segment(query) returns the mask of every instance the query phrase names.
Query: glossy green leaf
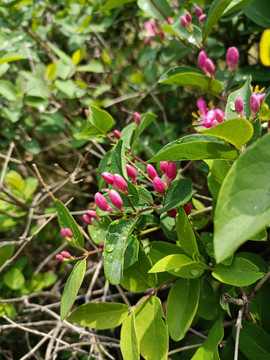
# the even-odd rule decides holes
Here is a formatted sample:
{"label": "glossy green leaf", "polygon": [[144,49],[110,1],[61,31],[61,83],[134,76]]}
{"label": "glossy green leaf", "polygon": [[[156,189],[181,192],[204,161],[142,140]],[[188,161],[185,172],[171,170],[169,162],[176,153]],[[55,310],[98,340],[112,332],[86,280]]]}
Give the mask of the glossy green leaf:
{"label": "glossy green leaf", "polygon": [[162,31],[163,29],[164,33],[170,34],[186,40],[191,45],[195,47],[197,47],[197,45],[195,39],[196,37],[197,42],[201,44],[202,36],[202,32],[200,28],[193,23],[193,32],[195,36],[191,35],[189,31],[182,26],[180,21],[180,17],[185,15],[186,9],[182,8],[179,12],[173,24],[164,24],[162,27]]}
{"label": "glossy green leaf", "polygon": [[195,127],[199,132],[220,138],[230,143],[239,149],[243,145],[247,143],[251,138],[253,134],[253,127],[250,122],[243,118],[235,118],[224,121],[215,126],[205,130],[205,127]]}
{"label": "glossy green leaf", "polygon": [[218,263],[231,255],[242,244],[268,225],[270,222],[270,198],[269,187],[270,169],[269,165],[270,161],[270,134],[267,134],[258,141],[245,150],[229,171],[224,181],[220,190],[215,213],[214,242],[215,256]]}
{"label": "glossy green leaf", "polygon": [[158,211],[159,214],[163,213],[175,208],[188,202],[191,197],[193,193],[192,188],[192,183],[190,179],[177,179],[172,182],[170,187],[167,191],[166,196],[164,207],[159,210]]}
{"label": "glossy green leaf", "polygon": [[192,257],[200,255],[199,252],[195,236],[187,215],[186,215],[185,211],[182,206],[178,212],[178,214],[176,224],[176,228],[179,244],[182,249],[189,255]]}
{"label": "glossy green leaf", "polygon": [[168,344],[168,331],[163,319],[163,312],[161,302],[159,298],[155,296],[151,296],[148,300],[144,301],[135,311],[136,318],[135,319],[136,327],[140,345],[140,353],[145,360],[167,360]]}
{"label": "glossy green leaf", "polygon": [[122,355],[124,360],[139,360],[140,358],[140,352],[139,345],[138,336],[135,324],[135,315],[133,311],[124,321],[122,325],[120,339],[120,347]]}
{"label": "glossy green leaf", "polygon": [[104,302],[102,303],[87,303],[80,306],[67,318],[68,321],[77,323],[82,326],[86,326],[97,329],[110,329],[119,326],[124,321],[128,314],[129,308],[125,304],[119,303],[108,303]]}
{"label": "glossy green leaf", "polygon": [[[243,320],[239,341],[239,348],[241,352],[245,355],[248,360],[268,360],[270,357],[270,335],[257,325]],[[235,330],[232,335],[235,337]]]}
{"label": "glossy green leaf", "polygon": [[68,228],[72,231],[75,243],[80,247],[83,248],[84,244],[84,238],[80,230],[79,229],[77,224],[67,208],[61,201],[57,200],[56,201],[56,206],[58,213],[58,221],[61,228]]}
{"label": "glossy green leaf", "polygon": [[226,16],[242,8],[250,3],[254,1],[255,0],[233,0],[225,10],[222,16]]}
{"label": "glossy green leaf", "polygon": [[251,284],[255,282],[264,276],[264,273],[259,271],[258,267],[248,260],[240,257],[235,257],[230,266],[226,266],[222,264],[217,264],[214,268],[213,273],[212,271],[212,276],[218,280],[224,283],[235,286],[246,286]]}
{"label": "glossy green leaf", "polygon": [[78,65],[84,58],[85,56],[86,48],[85,46],[75,51],[72,55],[72,59],[74,63],[74,64]]}
{"label": "glossy green leaf", "polygon": [[253,135],[249,142],[248,141],[248,146],[255,142],[261,137],[262,129],[261,121],[259,117],[257,116],[256,118],[251,120],[251,122],[250,122],[253,128]]}
{"label": "glossy green leaf", "polygon": [[270,28],[270,10],[268,2],[264,0],[256,0],[249,4],[243,8],[243,11],[245,15],[255,23],[260,26],[266,28]]}
{"label": "glossy green leaf", "polygon": [[84,259],[79,261],[75,264],[75,265],[70,275],[69,276],[64,289],[61,301],[60,314],[60,318],[62,322],[68,314],[75,300],[82,283],[84,276],[86,268],[86,260]]}
{"label": "glossy green leaf", "polygon": [[151,0],[137,0],[137,4],[139,8],[143,10],[147,15],[163,21],[165,21],[171,14],[171,10],[167,0],[155,0],[156,7]]}
{"label": "glossy green leaf", "polygon": [[26,57],[21,55],[22,54],[14,53],[8,53],[4,55],[0,58],[0,65],[4,63],[7,63],[23,59]]}
{"label": "glossy green leaf", "polygon": [[166,318],[170,335],[173,340],[176,341],[183,339],[188,329],[192,322],[197,310],[199,299],[200,287],[200,283],[198,279],[178,279],[170,290],[167,303],[166,312]]}
{"label": "glossy green leaf", "polygon": [[0,267],[8,260],[13,256],[14,250],[14,246],[12,245],[7,245],[0,247]]}
{"label": "glossy green leaf", "polygon": [[178,240],[176,229],[176,218],[173,218],[169,217],[167,213],[163,213],[160,217],[160,222],[162,230],[165,236],[169,239],[176,241]]}
{"label": "glossy green leaf", "polygon": [[207,338],[201,347],[197,350],[195,354],[192,358],[191,360],[220,360],[219,354],[218,351],[218,346],[222,339],[224,335],[224,331],[222,323],[222,319],[220,319],[215,322],[210,331],[207,337]]}
{"label": "glossy green leaf", "polygon": [[238,154],[237,150],[230,148],[224,141],[219,139],[216,137],[204,134],[193,134],[185,136],[166,145],[150,160],[148,162],[170,161],[189,160],[212,159],[223,159],[234,160],[237,158]]}
{"label": "glossy green leaf", "polygon": [[115,174],[116,173],[121,175],[127,180],[126,162],[125,157],[125,149],[124,144],[122,139],[120,140],[119,140],[113,151],[112,155],[110,172],[113,174]]}
{"label": "glossy green leaf", "polygon": [[222,15],[224,11],[229,5],[232,1],[233,0],[214,0],[212,3],[207,15],[204,32],[203,36],[203,40],[205,41],[211,32],[214,26]]}
{"label": "glossy green leaf", "polygon": [[223,181],[226,175],[231,167],[228,161],[226,160],[204,160],[207,164],[209,166],[210,172],[213,178],[218,184],[222,184]]}
{"label": "glossy green leaf", "polygon": [[183,86],[205,91],[211,93],[215,95],[219,94],[222,90],[222,84],[218,81],[208,76],[204,75],[204,73],[198,70],[185,66],[180,66],[171,69],[161,76],[159,83],[165,84]]}
{"label": "glossy green leaf", "polygon": [[49,45],[52,51],[62,60],[64,64],[69,66],[72,69],[70,70],[75,69],[75,65],[71,57],[67,55],[64,51],[60,50],[58,47],[51,43]]}
{"label": "glossy green leaf", "polygon": [[0,94],[4,97],[9,101],[16,101],[17,99],[17,90],[15,86],[9,81],[5,80],[0,80]]}
{"label": "glossy green leaf", "polygon": [[80,135],[83,136],[88,136],[105,134],[112,128],[113,124],[113,119],[109,113],[107,111],[99,109],[99,108],[93,105],[91,105],[88,112],[86,125],[84,129]]}
{"label": "glossy green leaf", "polygon": [[233,119],[238,117],[238,115],[235,111],[235,102],[237,98],[241,98],[243,101],[244,108],[244,112],[246,119],[250,119],[249,118],[251,114],[250,102],[250,98],[252,94],[251,86],[250,85],[251,81],[251,77],[249,75],[247,79],[247,80],[241,88],[231,93],[228,98],[226,107],[225,112],[225,118],[226,120]]}
{"label": "glossy green leaf", "polygon": [[126,289],[130,291],[139,293],[144,291],[151,287],[155,287],[157,282],[156,274],[151,274],[147,272],[152,268],[152,264],[149,258],[146,254],[142,246],[139,246],[138,260],[135,264],[128,268],[124,270],[123,275],[121,282],[121,286]]}
{"label": "glossy green leaf", "polygon": [[14,267],[10,269],[3,275],[4,284],[5,283],[10,289],[15,290],[19,289],[24,285],[25,281],[24,275],[22,273],[18,268]]}
{"label": "glossy green leaf", "polygon": [[129,3],[136,1],[137,0],[108,0],[105,4],[100,10],[100,11],[104,12],[110,10],[111,10],[118,7],[126,4]]}
{"label": "glossy green leaf", "polygon": [[81,65],[77,66],[76,71],[79,72],[89,72],[98,73],[102,73],[104,72],[104,68],[101,62],[99,61],[94,60],[84,65]]}
{"label": "glossy green leaf", "polygon": [[29,200],[36,190],[38,185],[38,179],[33,177],[29,177],[25,179],[24,183],[24,187],[22,191],[23,195],[26,200]]}
{"label": "glossy green leaf", "polygon": [[126,269],[133,265],[133,264],[137,262],[138,258],[139,246],[139,242],[136,237],[132,234],[127,239],[125,254],[124,255],[124,269]]}
{"label": "glossy green leaf", "polygon": [[127,241],[134,228],[136,220],[132,219],[121,219],[113,222],[109,225],[108,230],[105,241],[104,248],[104,269],[105,275],[109,282],[114,285],[121,283],[124,265],[124,255],[126,248],[128,242]]}
{"label": "glossy green leaf", "polygon": [[200,294],[199,303],[197,311],[197,315],[198,315],[204,319],[208,320],[212,320],[216,317],[218,310],[218,302],[217,297],[210,282],[208,280],[206,276],[204,276],[200,278],[201,282],[200,283]]}
{"label": "glossy green leaf", "polygon": [[24,179],[22,177],[19,173],[13,170],[11,170],[6,174],[6,178],[11,189],[16,190],[20,192],[22,191],[25,185]]}

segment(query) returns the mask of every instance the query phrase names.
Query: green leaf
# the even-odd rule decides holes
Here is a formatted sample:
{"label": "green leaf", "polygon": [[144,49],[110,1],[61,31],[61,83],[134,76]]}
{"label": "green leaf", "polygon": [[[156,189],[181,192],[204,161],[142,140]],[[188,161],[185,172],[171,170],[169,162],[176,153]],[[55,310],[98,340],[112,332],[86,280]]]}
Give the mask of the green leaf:
{"label": "green leaf", "polygon": [[244,84],[241,88],[231,93],[228,98],[226,107],[225,112],[225,118],[226,120],[231,119],[238,117],[238,115],[235,111],[235,102],[237,98],[241,98],[243,101],[244,108],[244,112],[246,119],[250,119],[249,118],[251,114],[250,102],[250,98],[252,94],[251,85],[250,87],[251,80],[251,79],[250,75]]}
{"label": "green leaf", "polygon": [[232,1],[233,0],[214,0],[212,3],[207,15],[205,27],[203,37],[204,43],[207,38],[211,32],[214,26],[222,15],[224,11],[229,5]]}
{"label": "green leaf", "polygon": [[151,0],[137,0],[137,4],[139,8],[143,10],[148,16],[164,21],[171,15],[171,10],[167,0],[155,0],[155,3],[158,7],[154,6]]}
{"label": "green leaf", "polygon": [[200,287],[200,283],[198,279],[178,279],[170,290],[167,303],[166,312],[166,318],[168,326],[170,336],[174,341],[178,341],[184,338],[185,335],[192,322],[197,310],[199,299]]}
{"label": "green leaf", "polygon": [[138,293],[142,292],[146,290],[150,287],[155,287],[157,282],[157,278],[155,274],[149,274],[148,271],[152,268],[152,264],[149,258],[145,253],[144,249],[140,245],[139,248],[138,261],[133,265],[127,269],[125,269],[123,273],[123,277],[121,281],[121,286],[126,289],[130,291]]}
{"label": "green leaf", "polygon": [[122,355],[124,360],[139,360],[140,358],[140,354],[138,336],[137,331],[135,325],[135,315],[133,311],[124,321],[122,325],[120,339],[120,347]]}
{"label": "green leaf", "polygon": [[114,174],[116,173],[121,175],[127,180],[126,160],[125,159],[125,149],[124,144],[122,139],[118,141],[117,145],[116,145],[112,154],[111,165],[110,171],[113,175]]}
{"label": "green leaf", "polygon": [[246,5],[254,1],[255,0],[233,0],[225,10],[222,16],[226,16],[242,8]]}
{"label": "green leaf", "polygon": [[205,268],[185,255],[179,254],[172,254],[163,258],[156,263],[149,271],[149,273],[154,273],[163,272],[167,271],[176,276],[186,278],[195,278],[200,276],[204,272]]}
{"label": "green leaf", "polygon": [[84,45],[82,48],[75,51],[72,55],[72,59],[74,63],[74,64],[78,65],[84,58],[85,56],[86,48]]}
{"label": "green leaf", "polygon": [[28,200],[29,200],[36,190],[38,185],[38,179],[33,177],[29,177],[25,179],[24,183],[24,187],[22,191],[23,194],[25,199]]}
{"label": "green leaf", "polygon": [[104,68],[101,62],[96,60],[92,60],[92,61],[84,65],[77,66],[76,71],[79,72],[87,72],[102,73],[104,72]]}
{"label": "green leaf", "polygon": [[149,163],[163,161],[195,160],[206,159],[223,159],[234,160],[237,158],[238,154],[237,150],[230,148],[224,141],[212,136],[204,134],[194,134],[185,136],[166,145],[150,160],[148,161]]}
{"label": "green leaf", "polygon": [[270,198],[269,187],[270,169],[268,165],[270,162],[270,134],[267,134],[258,141],[245,150],[229,171],[224,181],[220,190],[215,212],[214,233],[214,243],[215,257],[218,263],[232,255],[237,248],[242,244],[264,228],[270,223]]}
{"label": "green leaf", "polygon": [[[257,325],[249,322],[243,321],[242,324],[241,333],[240,331],[239,347],[241,351],[246,357],[249,360],[268,360],[270,357],[270,335],[262,329]],[[235,337],[235,330],[232,335]]]}
{"label": "green leaf", "polygon": [[55,84],[55,86],[69,98],[71,98],[75,97],[75,95],[77,88],[76,84],[71,80],[62,81],[60,80],[56,80],[54,84]]}
{"label": "green leaf", "polygon": [[23,59],[26,57],[18,53],[8,53],[4,55],[0,58],[0,65],[4,63],[7,63]]}
{"label": "green leaf", "polygon": [[195,127],[199,132],[220,138],[232,144],[238,149],[243,145],[247,143],[252,137],[253,133],[253,127],[250,122],[243,118],[235,118],[224,121],[213,127],[206,129],[203,127]]}
{"label": "green leaf", "polygon": [[93,105],[91,105],[88,112],[86,125],[84,129],[80,135],[83,136],[88,136],[105,134],[112,128],[113,124],[113,119],[109,113]]}
{"label": "green leaf", "polygon": [[205,276],[203,276],[202,278],[201,276],[200,290],[200,294],[199,303],[197,311],[197,315],[198,315],[202,318],[208,320],[212,320],[216,317],[218,310],[218,302],[217,297],[214,291],[212,286]]}
{"label": "green leaf", "polygon": [[9,81],[5,80],[0,80],[0,94],[4,96],[8,101],[16,101],[17,99],[17,90],[15,86]]}
{"label": "green leaf", "polygon": [[67,319],[68,321],[77,323],[82,326],[87,326],[93,328],[102,330],[105,329],[110,329],[119,326],[124,321],[128,314],[129,308],[125,304],[117,303],[90,303],[84,304],[77,308]]}
{"label": "green leaf", "polygon": [[210,331],[207,338],[201,347],[197,350],[195,354],[192,358],[191,360],[220,360],[219,354],[218,351],[218,346],[222,339],[224,335],[224,330],[222,324],[222,319],[220,319],[215,322]]}
{"label": "green leaf", "polygon": [[136,237],[132,234],[128,237],[127,241],[126,248],[124,256],[124,269],[126,269],[133,265],[133,264],[137,262],[138,258],[139,247],[139,243]]}
{"label": "green leaf", "polygon": [[135,319],[136,327],[140,345],[140,353],[145,360],[167,360],[168,344],[168,332],[167,327],[164,323],[163,318],[163,312],[161,302],[159,298],[155,296],[151,296],[148,300],[143,302],[135,311],[136,318]]}
{"label": "green leaf", "polygon": [[149,113],[145,113],[141,115],[141,120],[139,125],[135,127],[133,135],[131,139],[132,140],[132,144],[130,144],[130,146],[135,143],[143,131],[157,118],[157,115],[156,115]]}
{"label": "green leaf", "polygon": [[124,255],[126,248],[128,242],[127,241],[135,226],[136,220],[132,219],[121,219],[113,222],[109,225],[108,230],[105,241],[104,248],[104,269],[105,275],[109,282],[114,285],[118,284],[121,282],[124,265]]}
{"label": "green leaf", "polygon": [[180,67],[175,67],[171,69],[161,76],[159,82],[163,84],[175,85],[188,87],[201,90],[217,95],[222,91],[222,84],[218,81],[208,76],[204,75],[201,71],[185,66],[178,66]]}
{"label": "green leaf", "polygon": [[228,161],[226,160],[204,160],[207,164],[209,166],[210,172],[213,178],[218,184],[222,184],[223,181],[226,175],[231,167]]}
{"label": "green leaf", "polygon": [[62,322],[68,314],[76,298],[78,292],[81,286],[84,276],[86,268],[86,259],[85,259],[78,261],[75,265],[66,283],[63,293],[61,301],[60,314],[60,318]]}
{"label": "green leaf", "polygon": [[260,272],[258,267],[248,260],[240,257],[235,257],[233,261],[230,266],[226,266],[222,264],[217,264],[214,268],[213,273],[212,271],[212,276],[218,280],[224,283],[235,286],[246,286],[251,284],[255,282],[264,276],[264,273]]}
{"label": "green leaf", "polygon": [[193,257],[197,255],[197,256],[200,255],[197,244],[193,229],[192,228],[187,215],[186,215],[185,211],[182,206],[179,210],[177,218],[176,227],[177,234],[180,247],[189,255]]}
{"label": "green leaf", "polygon": [[[181,24],[180,19],[180,17],[185,15],[186,10],[183,7],[179,12],[172,25],[166,24],[165,23],[162,27],[163,32],[169,34],[182,38],[180,39],[184,39],[190,43],[188,44],[197,47],[196,42],[201,43],[202,36],[202,32],[200,28],[193,23],[193,35],[191,35],[189,31],[184,28]],[[185,49],[184,54],[187,50]],[[184,55],[186,56],[188,54],[187,53]]]}
{"label": "green leaf", "polygon": [[164,207],[157,211],[160,215],[161,214],[175,208],[188,202],[191,197],[193,193],[192,188],[192,183],[190,179],[177,179],[172,182],[170,187],[167,191],[166,196],[165,203]]}
{"label": "green leaf", "polygon": [[12,245],[7,245],[0,247],[0,267],[8,260],[11,258],[14,252],[14,246]]}
{"label": "green leaf", "polygon": [[244,7],[243,10],[244,14],[255,23],[260,26],[266,28],[270,28],[270,10],[268,5],[270,5],[264,0],[255,0],[250,4]]}
{"label": "green leaf", "polygon": [[72,231],[75,243],[80,247],[83,248],[84,246],[84,238],[80,230],[79,229],[77,224],[67,208],[61,201],[57,200],[56,201],[56,206],[58,213],[58,221],[61,228],[68,228]]}
{"label": "green leaf", "polygon": [[256,118],[251,120],[251,124],[253,128],[253,135],[249,142],[248,141],[248,146],[255,142],[261,137],[262,129],[261,121],[259,117],[257,116]]}
{"label": "green leaf", "polygon": [[57,62],[54,62],[50,63],[50,64],[46,66],[46,70],[45,74],[46,78],[47,79],[51,80],[55,78],[57,70]]}
{"label": "green leaf", "polygon": [[3,276],[4,283],[10,288],[10,289],[15,290],[19,289],[24,285],[25,281],[24,275],[22,273],[18,268],[14,267],[7,271]]}
{"label": "green leaf", "polygon": [[111,10],[125,4],[130,3],[135,1],[137,0],[108,0],[105,4],[100,10],[100,11],[104,12],[110,10]]}
{"label": "green leaf", "polygon": [[11,170],[6,174],[6,178],[11,189],[16,190],[20,192],[22,191],[25,185],[25,184],[24,180],[20,174],[13,170]]}
{"label": "green leaf", "polygon": [[71,69],[71,70],[75,68],[74,62],[73,61],[71,57],[66,54],[66,53],[61,50],[56,46],[51,43],[49,43],[49,45],[52,51],[62,60],[64,64],[69,66]]}

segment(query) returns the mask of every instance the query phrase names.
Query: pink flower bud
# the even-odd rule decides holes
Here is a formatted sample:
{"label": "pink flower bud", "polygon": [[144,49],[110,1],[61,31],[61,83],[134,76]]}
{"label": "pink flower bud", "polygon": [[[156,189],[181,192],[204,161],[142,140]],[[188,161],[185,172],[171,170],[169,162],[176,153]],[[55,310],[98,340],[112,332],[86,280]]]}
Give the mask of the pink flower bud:
{"label": "pink flower bud", "polygon": [[214,119],[211,124],[211,127],[213,127],[219,124],[219,122],[215,119]]}
{"label": "pink flower bud", "polygon": [[256,95],[258,96],[258,97],[260,101],[260,102],[266,97],[266,93],[260,93]]}
{"label": "pink flower bud", "polygon": [[111,201],[113,205],[121,211],[123,212],[124,211],[122,207],[123,207],[123,201],[119,193],[116,191],[112,189],[109,192],[109,196]]}
{"label": "pink flower bud", "polygon": [[168,162],[167,161],[164,161],[160,162],[160,167],[163,174],[166,174],[168,166]]}
{"label": "pink flower bud", "polygon": [[190,13],[188,11],[185,16],[185,18],[187,22],[187,23],[191,24],[192,22],[192,18]]}
{"label": "pink flower bud", "polygon": [[202,15],[202,11],[200,7],[196,7],[195,9],[195,13],[198,18]]}
{"label": "pink flower bud", "polygon": [[211,59],[207,58],[205,61],[205,66],[206,72],[210,74],[211,77],[214,77],[215,69],[214,63],[213,63]]}
{"label": "pink flower bud", "polygon": [[101,248],[104,248],[104,242],[103,242],[99,244],[100,249]]}
{"label": "pink flower bud", "polygon": [[72,257],[70,253],[66,251],[62,251],[61,254],[63,257],[63,258],[70,259]]}
{"label": "pink flower bud", "polygon": [[88,215],[86,214],[84,214],[83,217],[84,222],[89,225],[94,225],[92,221]]}
{"label": "pink flower bud", "polygon": [[203,116],[201,117],[205,117],[205,116],[207,112],[206,102],[201,98],[198,98],[196,102],[198,108],[200,113]]}
{"label": "pink flower bud", "polygon": [[205,63],[207,56],[206,52],[204,50],[200,51],[200,52],[198,56],[198,66],[202,69],[204,70],[205,68]]}
{"label": "pink flower bud", "polygon": [[216,115],[216,119],[218,123],[220,123],[224,121],[225,117],[225,116],[224,112],[220,109],[216,109],[215,111]]}
{"label": "pink flower bud", "polygon": [[206,14],[202,14],[199,18],[200,25],[202,23],[203,21],[207,16]]}
{"label": "pink flower bud", "polygon": [[147,172],[150,177],[150,178],[155,179],[153,178],[157,177],[157,173],[155,168],[150,164],[149,163],[146,167]]}
{"label": "pink flower bud", "polygon": [[177,214],[176,210],[174,209],[167,211],[167,215],[172,218],[175,218]]}
{"label": "pink flower bud", "polygon": [[128,185],[125,179],[119,174],[114,174],[113,176],[114,182],[114,186],[119,190],[124,191],[122,192],[127,193],[127,189]]}
{"label": "pink flower bud", "polygon": [[257,95],[253,94],[250,98],[250,104],[252,112],[251,116],[254,117],[258,112],[260,108],[260,101]]}
{"label": "pink flower bud", "polygon": [[73,234],[71,230],[69,228],[65,228],[66,233],[66,237],[71,238],[73,238]]}
{"label": "pink flower bud", "polygon": [[235,112],[239,115],[243,117],[244,115],[244,104],[242,98],[237,98],[235,102]]}
{"label": "pink flower bud", "polygon": [[191,212],[191,207],[190,203],[186,203],[185,205],[184,203],[183,209],[184,207],[184,211],[186,212],[186,215],[189,215]]}
{"label": "pink flower bud", "polygon": [[59,261],[63,261],[64,259],[64,258],[61,254],[57,254],[56,257],[57,260]]}
{"label": "pink flower bud", "polygon": [[181,21],[181,25],[185,28],[187,28],[187,22],[185,17],[183,16],[181,16],[180,21]]}
{"label": "pink flower bud", "polygon": [[108,172],[103,172],[101,175],[102,177],[108,184],[113,185],[114,185],[114,179],[112,174]]}
{"label": "pink flower bud", "polygon": [[137,175],[136,171],[131,165],[127,164],[126,165],[127,175],[133,180],[135,179],[136,180]]}
{"label": "pink flower bud", "polygon": [[166,174],[171,181],[174,180],[177,175],[177,167],[174,161],[170,161],[168,164],[168,165],[167,169]]}
{"label": "pink flower bud", "polygon": [[109,206],[108,202],[104,196],[100,193],[96,193],[94,199],[95,197],[95,202],[97,206],[100,210],[105,211],[113,212],[113,209]]}
{"label": "pink flower bud", "polygon": [[153,184],[154,188],[158,194],[165,195],[165,186],[163,182],[160,177],[155,177],[153,180]]}
{"label": "pink flower bud", "polygon": [[88,109],[84,109],[84,115],[86,119],[87,117],[87,115],[89,110]]}
{"label": "pink flower bud", "polygon": [[229,47],[226,54],[226,59],[228,67],[228,68],[234,70],[237,63],[238,63],[239,59],[239,52],[237,48],[235,47]]}
{"label": "pink flower bud", "polygon": [[170,16],[168,19],[167,17],[167,22],[168,24],[172,24],[173,22],[173,20]]}
{"label": "pink flower bud", "polygon": [[90,218],[92,217],[96,219],[97,221],[101,221],[101,219],[96,213],[94,210],[87,210],[86,213]]}
{"label": "pink flower bud", "polygon": [[137,112],[135,112],[134,115],[134,120],[137,125],[139,125],[141,120],[141,115]]}
{"label": "pink flower bud", "polygon": [[120,139],[121,135],[120,131],[116,130],[113,131],[113,132],[116,138],[119,139]]}
{"label": "pink flower bud", "polygon": [[61,234],[64,238],[67,236],[66,233],[65,228],[61,228],[60,230]]}

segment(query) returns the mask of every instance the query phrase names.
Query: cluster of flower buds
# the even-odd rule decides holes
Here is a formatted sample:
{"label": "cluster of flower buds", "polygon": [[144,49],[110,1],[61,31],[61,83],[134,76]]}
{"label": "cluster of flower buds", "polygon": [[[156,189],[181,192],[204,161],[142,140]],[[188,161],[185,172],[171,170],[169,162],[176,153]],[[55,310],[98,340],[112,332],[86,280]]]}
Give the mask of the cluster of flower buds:
{"label": "cluster of flower buds", "polygon": [[[187,203],[183,205],[183,208],[187,216],[188,215],[191,213],[191,207],[190,203]],[[168,211],[167,210],[167,215],[172,218],[175,218],[177,216],[177,212],[176,209],[172,209]]]}
{"label": "cluster of flower buds", "polygon": [[104,180],[109,184],[113,186],[118,190],[122,191],[123,193],[127,193],[127,189],[128,185],[125,179],[119,174],[112,174],[108,172],[103,172],[101,175]]}
{"label": "cluster of flower buds", "polygon": [[[152,44],[156,44],[156,41],[152,38],[157,38],[164,39],[165,35],[162,29],[159,24],[160,22],[160,20],[155,21],[155,20],[149,22],[148,21],[144,23],[144,28],[147,34],[147,36],[144,40],[144,44],[148,44],[148,43]],[[173,20],[169,17],[165,22],[168,24],[172,24]],[[169,39],[171,38],[170,36]]]}
{"label": "cluster of flower buds", "polygon": [[94,225],[93,221],[90,219],[93,218],[97,220],[97,221],[101,221],[101,219],[96,213],[94,210],[89,210],[85,212],[87,213],[83,215],[83,219],[86,224],[90,225]]}
{"label": "cluster of flower buds", "polygon": [[[190,13],[188,12],[186,12],[185,16],[181,16],[180,20],[183,27],[188,30],[192,30],[192,17]],[[203,13],[200,7],[196,7],[195,10],[196,17],[198,18],[200,25],[202,24],[207,15]]]}
{"label": "cluster of flower buds", "polygon": [[237,48],[235,47],[229,47],[226,54],[226,60],[229,70],[235,70],[235,68],[239,60],[239,52]]}
{"label": "cluster of flower buds", "polygon": [[[267,94],[261,92],[265,89],[263,88],[259,91],[258,87],[256,86],[255,90],[251,96],[250,99],[251,115],[251,119],[254,119],[257,115],[260,109],[261,103]],[[244,110],[244,103],[242,98],[237,98],[235,102],[235,112],[242,117],[245,117]]]}
{"label": "cluster of flower buds", "polygon": [[71,239],[73,238],[73,234],[71,230],[68,228],[61,228],[60,230],[61,234],[64,238],[68,238]]}
{"label": "cluster of flower buds", "polygon": [[[176,164],[172,161],[169,162],[163,161],[161,162],[160,163],[160,167],[163,174],[164,174],[167,185],[167,187],[170,187],[171,182],[174,180],[177,174],[177,168]],[[158,176],[156,169],[150,164],[148,164],[146,168],[148,174],[153,180],[153,184],[154,188],[158,194],[165,195],[166,189],[165,190],[165,185],[161,178],[159,177]]]}
{"label": "cluster of flower buds", "polygon": [[165,177],[167,185],[167,187],[170,187],[171,182],[176,178],[177,174],[177,167],[174,161],[170,161],[168,164],[166,161],[162,161],[161,163],[160,161],[160,166],[161,170]]}
{"label": "cluster of flower buds", "polygon": [[66,251],[62,251],[61,253],[56,255],[56,259],[59,261],[63,261],[67,259],[71,259],[72,257],[70,253]]}
{"label": "cluster of flower buds", "polygon": [[211,105],[210,108],[207,108],[206,103],[202,98],[198,98],[197,101],[197,106],[199,110],[198,112],[199,116],[195,113],[193,113],[193,115],[196,119],[196,125],[205,126],[203,127],[209,128],[214,126],[217,125],[225,120],[225,114],[221,109],[217,108],[213,109]]}
{"label": "cluster of flower buds", "polygon": [[206,53],[203,49],[199,54],[198,57],[198,66],[204,71],[206,75],[210,75],[208,76],[214,77],[215,70],[215,66],[213,62],[210,58],[208,58]]}

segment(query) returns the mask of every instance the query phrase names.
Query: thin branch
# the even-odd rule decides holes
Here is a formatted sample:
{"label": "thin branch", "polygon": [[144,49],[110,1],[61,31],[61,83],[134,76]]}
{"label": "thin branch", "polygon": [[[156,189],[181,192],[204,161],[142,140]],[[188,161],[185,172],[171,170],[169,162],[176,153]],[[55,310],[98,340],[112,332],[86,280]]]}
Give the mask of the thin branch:
{"label": "thin branch", "polygon": [[234,360],[238,360],[239,344],[240,335],[240,331],[242,327],[242,320],[244,309],[244,307],[243,307],[239,309],[236,325],[235,324],[236,329],[235,346],[234,356]]}
{"label": "thin branch", "polygon": [[9,148],[8,152],[6,156],[6,158],[3,166],[2,171],[0,182],[0,186],[4,185],[3,184],[4,179],[8,164],[10,160],[11,155],[14,148],[14,142],[11,142]]}

